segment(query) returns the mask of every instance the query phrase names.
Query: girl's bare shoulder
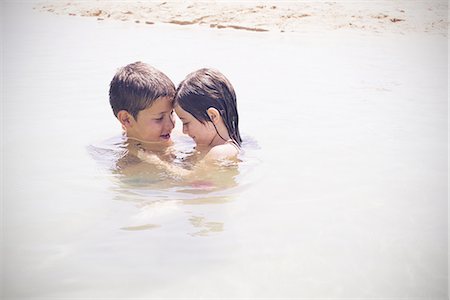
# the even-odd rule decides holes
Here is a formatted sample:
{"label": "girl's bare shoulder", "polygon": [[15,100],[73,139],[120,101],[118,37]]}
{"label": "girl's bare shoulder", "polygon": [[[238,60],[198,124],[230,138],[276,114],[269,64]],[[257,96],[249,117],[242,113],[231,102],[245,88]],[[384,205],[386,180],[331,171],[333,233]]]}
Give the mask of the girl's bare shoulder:
{"label": "girl's bare shoulder", "polygon": [[230,143],[224,143],[226,144],[219,145],[214,147],[208,152],[204,158],[206,160],[215,160],[230,159],[234,158],[238,155],[239,151],[236,147]]}

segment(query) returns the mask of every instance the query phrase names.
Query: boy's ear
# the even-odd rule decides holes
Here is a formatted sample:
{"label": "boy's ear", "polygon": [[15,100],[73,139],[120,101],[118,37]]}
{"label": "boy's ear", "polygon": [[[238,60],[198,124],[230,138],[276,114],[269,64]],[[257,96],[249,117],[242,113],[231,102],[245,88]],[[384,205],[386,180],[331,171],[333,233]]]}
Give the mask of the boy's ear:
{"label": "boy's ear", "polygon": [[211,120],[214,124],[218,124],[217,123],[221,118],[219,111],[215,108],[212,107],[208,108],[207,112]]}
{"label": "boy's ear", "polygon": [[117,117],[120,123],[126,128],[132,127],[134,119],[132,115],[125,110],[122,110],[118,112]]}

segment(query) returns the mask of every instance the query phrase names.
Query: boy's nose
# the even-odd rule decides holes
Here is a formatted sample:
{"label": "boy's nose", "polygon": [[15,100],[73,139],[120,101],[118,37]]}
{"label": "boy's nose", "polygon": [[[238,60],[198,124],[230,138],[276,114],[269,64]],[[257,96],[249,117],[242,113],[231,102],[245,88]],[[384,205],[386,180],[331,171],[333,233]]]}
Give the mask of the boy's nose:
{"label": "boy's nose", "polygon": [[175,126],[175,121],[173,117],[174,116],[170,116],[166,122],[165,126],[166,128],[167,129],[171,131]]}

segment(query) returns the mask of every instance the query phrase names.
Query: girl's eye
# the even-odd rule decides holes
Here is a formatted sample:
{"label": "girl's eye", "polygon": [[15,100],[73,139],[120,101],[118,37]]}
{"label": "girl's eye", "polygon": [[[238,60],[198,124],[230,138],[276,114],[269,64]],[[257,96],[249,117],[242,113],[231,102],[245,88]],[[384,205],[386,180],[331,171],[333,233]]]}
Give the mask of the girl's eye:
{"label": "girl's eye", "polygon": [[161,117],[154,120],[158,121],[162,121],[163,119],[163,117]]}

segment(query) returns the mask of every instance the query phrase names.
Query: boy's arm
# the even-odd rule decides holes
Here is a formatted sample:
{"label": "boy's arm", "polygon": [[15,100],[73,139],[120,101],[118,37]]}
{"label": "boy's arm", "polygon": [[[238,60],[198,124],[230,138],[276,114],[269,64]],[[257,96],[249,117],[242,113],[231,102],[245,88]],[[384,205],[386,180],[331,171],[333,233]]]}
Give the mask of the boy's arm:
{"label": "boy's arm", "polygon": [[192,174],[207,170],[208,168],[217,164],[220,165],[224,162],[229,161],[233,161],[236,159],[238,152],[236,148],[229,144],[214,147],[209,151],[203,159],[202,159],[195,165],[194,170],[187,170],[181,167],[174,165],[162,160],[155,154],[148,152],[141,148],[142,149],[137,150],[136,156],[143,161],[158,166],[175,175],[182,176],[192,175]]}
{"label": "boy's arm", "polygon": [[187,184],[196,189],[207,190],[213,190],[223,187],[223,177],[218,181],[215,180],[215,176],[211,177],[211,174],[215,174],[218,169],[217,168],[225,161],[229,161],[228,159],[224,160],[208,159],[202,159],[194,166],[193,170],[187,170],[181,167],[169,163],[160,159],[157,155],[141,149],[142,150],[138,150],[137,157],[142,160],[154,166],[158,167],[171,174],[182,178],[185,182]]}
{"label": "boy's arm", "polygon": [[192,174],[192,171],[187,170],[177,166],[171,164],[162,160],[155,154],[149,153],[144,150],[140,149],[139,149],[137,153],[137,157],[142,160],[148,163],[158,166],[171,173],[174,175],[185,177]]}

